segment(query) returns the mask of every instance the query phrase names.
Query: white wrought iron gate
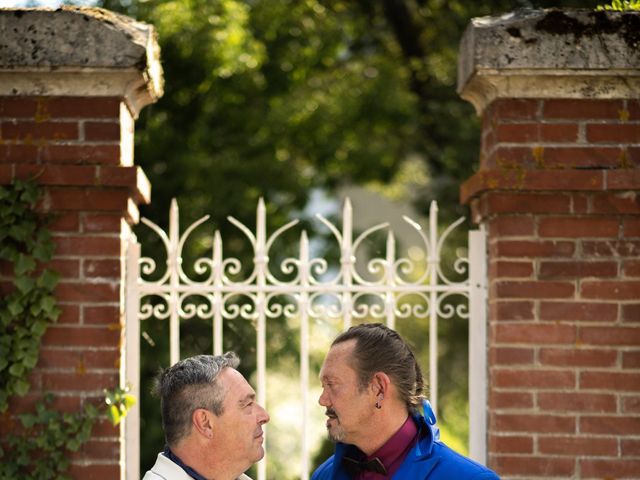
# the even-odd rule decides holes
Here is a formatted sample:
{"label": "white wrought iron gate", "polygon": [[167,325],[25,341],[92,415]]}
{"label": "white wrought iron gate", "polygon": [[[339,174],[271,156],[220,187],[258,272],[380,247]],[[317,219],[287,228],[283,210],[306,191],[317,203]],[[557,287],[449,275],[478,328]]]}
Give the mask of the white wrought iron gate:
{"label": "white wrought iron gate", "polygon": [[[220,233],[215,231],[212,255],[195,260],[194,271],[201,276],[198,280],[191,279],[182,265],[182,252],[189,235],[209,218],[204,216],[180,234],[178,206],[174,199],[171,206],[168,234],[147,219],[141,220],[158,234],[166,249],[166,266],[158,280],[144,280],[158,267],[153,259],[141,256],[140,246],[133,236],[128,248],[126,294],[126,379],[135,395],[139,396],[140,321],[152,317],[170,321],[170,364],[179,360],[180,320],[196,317],[213,321],[213,354],[222,354],[223,321],[239,318],[254,321],[257,330],[256,353],[258,402],[267,407],[266,331],[269,319],[296,316],[300,321],[300,392],[302,415],[300,479],[307,480],[310,468],[307,428],[309,419],[309,321],[321,319],[341,319],[345,330],[356,320],[383,321],[393,329],[397,318],[429,318],[429,388],[434,411],[438,408],[437,330],[438,320],[456,316],[469,319],[470,456],[484,464],[486,453],[486,236],[483,230],[469,231],[467,256],[458,255],[452,268],[467,279],[452,282],[442,271],[441,258],[445,240],[465,219],[460,218],[438,234],[437,204],[432,201],[427,232],[411,218],[402,217],[417,233],[425,253],[424,268],[417,268],[413,259],[397,255],[395,234],[390,230],[386,237],[386,256],[369,260],[367,266],[368,276],[360,274],[356,261],[357,250],[373,232],[388,229],[388,222],[373,226],[353,239],[353,212],[348,198],[343,206],[341,230],[320,214],[316,216],[330,231],[340,249],[340,264],[333,273],[326,259],[313,257],[307,232],[301,231],[297,257],[287,258],[280,263],[280,270],[290,276],[285,282],[269,269],[269,253],[276,239],[299,222],[295,219],[268,236],[266,210],[262,200],[258,203],[255,234],[232,216],[227,219],[246,235],[254,251],[254,262],[247,277],[241,280],[232,280],[242,269],[237,258],[224,258]],[[127,416],[125,425],[126,475],[128,480],[139,478],[139,410],[136,406]],[[258,465],[258,480],[266,480],[266,463],[263,459]],[[467,303],[449,303],[453,295],[462,296]],[[161,301],[152,304],[143,301],[152,296]],[[275,300],[285,295],[289,300],[284,304]],[[188,302],[195,295],[201,300],[197,304]],[[240,296],[246,301],[241,305],[234,301]],[[420,301],[402,302],[410,296]]]}

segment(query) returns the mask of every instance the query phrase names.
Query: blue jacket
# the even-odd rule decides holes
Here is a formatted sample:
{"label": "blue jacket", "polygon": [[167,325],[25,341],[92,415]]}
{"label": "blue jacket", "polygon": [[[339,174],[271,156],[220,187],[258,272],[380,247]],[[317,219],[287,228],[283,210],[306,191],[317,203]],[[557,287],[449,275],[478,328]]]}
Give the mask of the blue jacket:
{"label": "blue jacket", "polygon": [[[398,470],[392,478],[398,480],[498,480],[499,478],[494,472],[480,464],[455,452],[440,441],[438,428],[430,405],[426,401],[424,407],[426,416],[416,415],[413,418],[420,430],[427,432],[410,451]],[[353,451],[354,446],[341,443],[337,443],[334,455],[322,464],[313,474],[311,480],[349,480],[350,476],[342,466],[342,458],[345,454]]]}

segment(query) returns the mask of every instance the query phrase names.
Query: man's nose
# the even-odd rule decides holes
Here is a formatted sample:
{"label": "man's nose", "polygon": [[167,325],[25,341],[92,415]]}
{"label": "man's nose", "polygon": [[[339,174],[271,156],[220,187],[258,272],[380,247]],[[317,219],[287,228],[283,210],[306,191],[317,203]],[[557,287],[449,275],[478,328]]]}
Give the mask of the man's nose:
{"label": "man's nose", "polygon": [[330,405],[330,404],[327,397],[325,389],[323,389],[321,394],[318,400],[319,405],[326,407]]}
{"label": "man's nose", "polygon": [[260,405],[259,407],[260,409],[260,414],[258,418],[259,422],[261,425],[269,422],[270,421],[270,417],[265,408]]}

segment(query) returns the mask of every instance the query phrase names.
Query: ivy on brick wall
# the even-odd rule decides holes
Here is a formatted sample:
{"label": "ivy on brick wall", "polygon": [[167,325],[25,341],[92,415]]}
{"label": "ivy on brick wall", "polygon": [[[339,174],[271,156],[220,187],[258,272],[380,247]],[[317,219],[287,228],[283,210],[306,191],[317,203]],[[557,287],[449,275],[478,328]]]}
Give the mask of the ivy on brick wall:
{"label": "ivy on brick wall", "polygon": [[28,375],[37,363],[41,339],[48,326],[57,320],[60,313],[53,292],[58,280],[58,274],[48,269],[38,270],[38,263],[50,261],[53,251],[53,242],[43,219],[34,209],[40,195],[35,183],[16,180],[12,185],[0,186],[0,261],[12,278],[13,288],[3,285],[3,289],[11,290],[0,297],[0,384],[4,386],[0,392],[0,413],[7,411],[9,398],[14,395],[23,396],[29,389]]}
{"label": "ivy on brick wall", "polygon": [[[23,396],[30,390],[28,375],[37,364],[42,337],[49,326],[56,321],[60,313],[53,292],[60,275],[51,270],[39,268],[39,264],[50,261],[54,250],[54,245],[44,217],[38,214],[35,208],[41,194],[35,182],[16,180],[13,184],[0,187],[0,303],[0,414],[7,411],[10,397]],[[17,414],[21,429],[16,423],[13,434],[3,439],[4,443],[0,448],[0,479],[15,480],[29,478],[43,480],[68,478],[64,473],[69,468],[70,460],[69,452],[77,452],[90,437],[93,426],[100,414],[96,407],[86,401],[81,412],[63,413],[54,408],[55,397],[49,393],[36,403],[34,413]],[[112,391],[105,390],[105,416],[116,426],[136,400],[126,389],[117,388]]]}

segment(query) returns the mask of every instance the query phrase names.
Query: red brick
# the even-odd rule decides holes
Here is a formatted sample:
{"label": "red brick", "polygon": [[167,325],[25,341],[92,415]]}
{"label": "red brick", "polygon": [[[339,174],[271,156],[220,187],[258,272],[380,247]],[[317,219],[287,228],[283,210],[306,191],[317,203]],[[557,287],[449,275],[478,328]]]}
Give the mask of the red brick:
{"label": "red brick", "polygon": [[58,325],[71,324],[80,324],[80,307],[76,304],[65,304],[59,303],[58,306],[61,310],[61,314],[58,318],[57,323]]}
{"label": "red brick", "polygon": [[572,282],[549,281],[499,281],[495,283],[495,295],[501,299],[512,298],[522,298],[539,299],[562,298],[573,297],[575,290],[575,286]]}
{"label": "red brick", "polygon": [[118,306],[90,306],[86,305],[82,307],[83,317],[83,323],[97,325],[97,324],[106,325],[117,325],[120,321],[120,312]]}
{"label": "red brick", "polygon": [[580,431],[584,433],[603,434],[612,436],[621,435],[629,436],[636,435],[640,430],[640,417],[624,416],[609,416],[600,415],[596,416],[580,416]]}
{"label": "red brick", "polygon": [[584,298],[604,299],[613,300],[634,300],[640,298],[640,281],[592,281],[586,280],[581,282],[580,291],[580,295]]}
{"label": "red brick", "polygon": [[504,388],[575,388],[575,377],[574,371],[563,371],[538,369],[534,370],[510,369],[496,369],[493,373],[493,382],[495,387]]}
{"label": "red brick", "polygon": [[[605,190],[637,190],[640,185],[640,172],[637,168],[633,169],[627,168],[622,168],[618,170],[610,170],[603,173],[606,175],[606,186]],[[639,162],[638,166],[640,166]]]}
{"label": "red brick", "polygon": [[[516,240],[498,240],[495,245],[495,255],[502,257],[568,257],[573,255],[575,250],[575,243],[570,241],[538,241]],[[492,244],[490,248],[494,248]]]}
{"label": "red brick", "polygon": [[548,217],[539,219],[538,232],[541,237],[566,237],[570,238],[585,237],[617,237],[619,228],[619,221],[614,218],[583,218],[561,217]]}
{"label": "red brick", "polygon": [[570,301],[566,302],[562,301],[542,301],[540,304],[540,320],[565,321],[582,321],[611,322],[616,321],[618,317],[618,305],[613,303],[599,303]]}
{"label": "red brick", "polygon": [[490,317],[498,320],[519,321],[522,320],[532,320],[534,317],[534,303],[530,301],[498,301],[490,304],[490,311],[494,313]]}
{"label": "red brick", "polygon": [[609,119],[618,120],[620,116],[620,111],[625,108],[621,100],[604,100],[582,99],[548,99],[544,101],[542,112],[543,118],[566,119]]}
{"label": "red brick", "polygon": [[48,227],[50,231],[55,232],[78,232],[80,223],[79,222],[79,214],[76,212],[57,212],[52,215],[53,219],[52,223]]}
{"label": "red brick", "polygon": [[44,103],[42,110],[47,112],[53,118],[108,118],[119,119],[120,113],[120,99],[116,97],[54,97]]}
{"label": "red brick", "polygon": [[609,459],[585,458],[580,458],[579,461],[583,478],[621,479],[632,479],[637,478],[638,472],[640,472],[640,460],[634,459],[627,459],[613,458]]}
{"label": "red brick", "polygon": [[640,322],[640,304],[627,304],[621,306],[622,310],[621,317],[623,322],[627,323],[628,322],[635,323]]}
{"label": "red brick", "polygon": [[45,162],[62,163],[68,164],[73,163],[102,164],[109,165],[118,165],[121,163],[120,154],[120,145],[48,145],[42,147],[40,154],[40,159]]}
{"label": "red brick", "polygon": [[72,461],[77,460],[91,459],[92,462],[96,460],[109,460],[118,459],[120,454],[120,442],[113,440],[100,441],[94,440],[90,440],[83,444],[79,452],[72,454]]}
{"label": "red brick", "polygon": [[102,392],[104,388],[111,389],[118,384],[118,375],[117,371],[110,373],[89,373],[79,374],[74,372],[70,373],[45,372],[43,374],[43,384],[45,389],[59,391],[98,391]]}
{"label": "red brick", "polygon": [[622,193],[606,193],[594,195],[591,210],[593,213],[604,214],[616,214],[620,213],[627,214],[640,214],[640,196],[635,192],[626,192]]}
{"label": "red brick", "polygon": [[583,214],[588,213],[589,201],[590,197],[586,195],[578,194],[574,194],[572,197],[572,207],[571,212],[574,214]]}
{"label": "red brick", "polygon": [[618,447],[616,438],[595,438],[591,436],[587,437],[565,436],[540,436],[538,443],[540,453],[549,455],[580,456],[617,456]]}
{"label": "red brick", "polygon": [[498,343],[514,343],[537,344],[573,344],[576,340],[576,327],[572,325],[553,324],[528,324],[500,324],[495,327],[495,341]]}
{"label": "red brick", "polygon": [[540,137],[539,132],[539,125],[534,123],[521,123],[517,124],[498,124],[494,131],[496,143],[506,142],[513,143],[518,142],[522,143],[538,141]]}
{"label": "red brick", "polygon": [[558,261],[548,262],[540,262],[539,278],[543,279],[564,278],[612,277],[618,276],[618,266],[616,262],[603,262],[587,261],[583,262],[573,261]]}
{"label": "red brick", "polygon": [[622,364],[623,368],[636,369],[640,369],[640,351],[631,351],[629,352],[622,352]]}
{"label": "red brick", "polygon": [[113,464],[108,463],[102,464],[97,463],[85,464],[78,464],[72,463],[69,470],[70,478],[84,478],[94,480],[112,480],[120,477],[120,468],[117,463]]}
{"label": "red brick", "polygon": [[489,405],[493,410],[512,409],[530,409],[534,407],[533,394],[526,392],[498,392],[494,390],[489,393]]}
{"label": "red brick", "polygon": [[534,351],[532,348],[512,347],[491,347],[489,353],[492,365],[501,365],[532,364],[534,359]]}
{"label": "red brick", "polygon": [[487,158],[485,168],[496,169],[500,171],[520,171],[524,169],[531,169],[535,167],[536,163],[536,150],[532,147],[528,145],[524,146],[504,146],[499,144],[493,150]]}
{"label": "red brick", "polygon": [[578,137],[578,125],[574,123],[556,123],[552,124],[540,124],[540,140],[543,142],[567,142],[572,143],[576,141]]}
{"label": "red brick", "polygon": [[582,344],[596,345],[629,346],[640,345],[640,327],[594,327],[586,326],[580,328],[579,337]]}
{"label": "red brick", "polygon": [[533,453],[533,439],[529,436],[507,435],[509,436],[489,435],[489,451],[496,451],[502,453]]}
{"label": "red brick", "polygon": [[17,163],[37,162],[39,157],[39,150],[36,145],[12,144],[6,144],[0,145],[0,163],[19,162]]}
{"label": "red brick", "polygon": [[640,147],[626,147],[626,163],[633,168],[636,168],[640,167]]}
{"label": "red brick", "polygon": [[49,193],[45,196],[44,204],[52,210],[61,210],[84,211],[88,210],[97,211],[125,211],[129,200],[129,193],[124,189],[63,189],[55,187],[50,189]]}
{"label": "red brick", "polygon": [[607,394],[584,393],[564,392],[538,392],[538,404],[541,409],[545,411],[572,412],[615,412],[617,407],[617,400],[615,395]]}
{"label": "red brick", "polygon": [[640,413],[640,396],[627,396],[623,398],[622,411],[623,413],[627,413],[636,414]]}
{"label": "red brick", "polygon": [[530,479],[534,476],[546,479],[553,477],[566,478],[573,478],[575,467],[575,460],[570,458],[565,458],[517,455],[496,455],[490,459],[490,466],[495,470],[500,472],[501,476],[513,476],[517,478],[521,477]]}
{"label": "red brick", "polygon": [[[109,256],[118,257],[121,252],[121,238],[113,237],[83,236],[67,236],[63,237],[55,237],[56,245],[56,255],[65,256]],[[84,271],[86,272],[86,266]]]}
{"label": "red brick", "polygon": [[516,278],[531,278],[533,274],[533,263],[530,261],[519,262],[507,261],[498,261],[490,263],[490,278],[494,278],[498,277],[503,278],[507,277]]}
{"label": "red brick", "polygon": [[35,164],[33,165],[16,165],[16,175],[20,178],[25,178],[31,175],[37,176],[38,183],[42,185],[55,185],[64,186],[68,185],[81,186],[91,186],[95,184],[96,176],[96,166],[48,165]]}
{"label": "red brick", "polygon": [[77,279],[79,277],[80,269],[80,261],[76,259],[62,259],[56,258],[49,262],[46,266],[50,269],[60,274],[62,277],[67,278]]}
{"label": "red brick", "polygon": [[40,140],[77,140],[79,136],[79,130],[77,122],[30,122],[22,121],[20,122],[2,122],[0,125],[2,136],[5,140],[18,140],[28,144],[31,142],[36,143]]}
{"label": "red brick", "polygon": [[630,439],[624,439],[624,438],[620,440],[621,446],[621,456],[626,457],[634,456],[636,457],[640,456],[640,440]]}
{"label": "red brick", "polygon": [[588,142],[593,143],[603,142],[614,143],[640,143],[640,127],[635,124],[619,124],[586,124],[586,138]]}
{"label": "red brick", "polygon": [[623,220],[623,234],[625,238],[630,237],[640,237],[640,219],[633,218],[631,219],[627,218]]}
{"label": "red brick", "polygon": [[589,256],[604,257],[609,256],[614,257],[635,256],[640,255],[640,241],[628,240],[623,240],[617,241],[614,240],[610,241],[582,241],[582,248],[583,256]]}
{"label": "red brick", "polygon": [[540,101],[532,99],[500,99],[493,103],[489,112],[494,119],[505,120],[517,120],[536,119]]}
{"label": "red brick", "polygon": [[491,431],[532,432],[543,433],[574,433],[576,430],[576,418],[572,416],[551,415],[547,414],[541,415],[511,414],[494,414],[492,424],[490,428]]}
{"label": "red brick", "polygon": [[623,392],[636,392],[640,391],[640,374],[628,372],[621,373],[612,371],[608,372],[590,372],[584,371],[580,373],[580,389],[592,389]]}
{"label": "red brick", "polygon": [[640,120],[640,100],[636,99],[627,99],[627,106],[626,110],[629,114],[628,120],[633,121]]}
{"label": "red brick", "polygon": [[532,236],[534,233],[535,224],[533,218],[521,216],[501,216],[492,219],[489,223],[489,232],[492,237],[521,236]]}
{"label": "red brick", "polygon": [[65,346],[60,348],[52,348],[49,346],[41,349],[38,367],[40,368],[71,369],[77,372],[82,372],[93,369],[119,369],[120,365],[120,353],[117,344],[114,348],[106,350],[71,350]]}
{"label": "red brick", "polygon": [[88,232],[113,233],[120,233],[121,229],[121,215],[105,214],[100,214],[84,213],[82,219],[83,231]]}
{"label": "red brick", "polygon": [[0,96],[0,117],[13,118],[31,118],[35,117],[36,113],[39,109],[39,104],[41,101],[38,97],[12,96]]}
{"label": "red brick", "polygon": [[71,302],[75,301],[82,302],[93,302],[97,303],[108,302],[115,302],[119,300],[119,286],[115,283],[86,283],[66,282],[64,281],[59,283],[55,290],[56,297],[61,301],[66,301]]}
{"label": "red brick", "polygon": [[84,270],[83,270],[85,277],[94,277],[120,279],[121,277],[121,263],[118,259],[110,260],[85,260],[84,263]]}
{"label": "red brick", "polygon": [[487,197],[489,211],[493,213],[523,213],[527,214],[538,213],[546,214],[557,213],[570,213],[570,197],[566,195],[543,195],[529,194],[507,193],[498,193],[492,192]]}
{"label": "red brick", "polygon": [[92,437],[95,438],[111,437],[115,438],[119,438],[119,426],[113,426],[111,422],[105,419],[103,420],[98,420],[94,425],[92,432]]}
{"label": "red brick", "polygon": [[117,122],[85,122],[84,127],[85,141],[120,141],[120,124]]}
{"label": "red brick", "polygon": [[614,350],[563,348],[541,348],[539,355],[539,360],[542,365],[547,365],[565,367],[612,367],[616,365],[617,357],[617,352]]}
{"label": "red brick", "polygon": [[119,344],[121,333],[120,329],[103,327],[103,326],[98,327],[88,326],[77,327],[59,326],[55,325],[46,330],[43,341],[47,346],[62,346],[113,347],[117,347]]}
{"label": "red brick", "polygon": [[555,169],[580,168],[616,168],[620,167],[623,151],[620,147],[604,147],[586,146],[584,147],[545,147],[541,154],[541,159],[537,164],[540,168]]}
{"label": "red brick", "polygon": [[624,276],[629,277],[640,277],[640,260],[624,260],[623,263],[623,270]]}

